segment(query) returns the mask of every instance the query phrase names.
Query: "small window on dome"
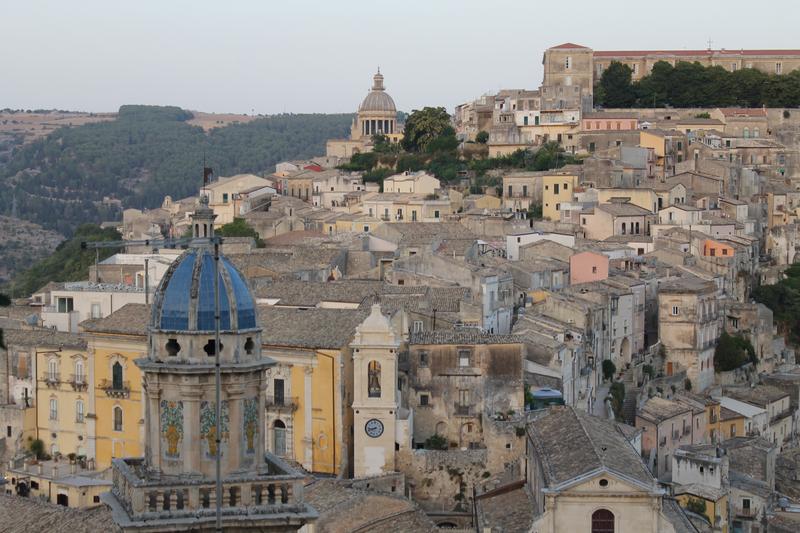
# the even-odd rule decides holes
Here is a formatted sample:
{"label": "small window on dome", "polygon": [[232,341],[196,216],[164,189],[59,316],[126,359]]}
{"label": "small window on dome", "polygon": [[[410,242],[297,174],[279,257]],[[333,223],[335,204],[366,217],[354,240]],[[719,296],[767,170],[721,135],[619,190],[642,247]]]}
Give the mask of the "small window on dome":
{"label": "small window on dome", "polygon": [[169,356],[176,356],[182,348],[175,338],[170,338],[165,346],[167,352]]}
{"label": "small window on dome", "polygon": [[[206,354],[211,357],[216,355],[215,348],[215,343],[214,339],[209,339],[207,343],[203,348]],[[220,341],[219,347],[220,351],[224,349],[224,345]]]}
{"label": "small window on dome", "polygon": [[245,350],[248,355],[253,353],[254,345],[254,343],[251,337],[248,337],[245,342],[244,347]]}

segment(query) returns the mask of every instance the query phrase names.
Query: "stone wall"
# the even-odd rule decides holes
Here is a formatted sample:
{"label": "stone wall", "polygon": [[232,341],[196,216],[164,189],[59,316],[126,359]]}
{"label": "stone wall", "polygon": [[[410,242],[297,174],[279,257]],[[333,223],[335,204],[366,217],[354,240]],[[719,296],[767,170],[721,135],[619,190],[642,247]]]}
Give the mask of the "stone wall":
{"label": "stone wall", "polygon": [[484,443],[487,448],[460,450],[401,450],[397,455],[397,469],[405,475],[406,487],[411,498],[427,511],[468,511],[472,510],[473,487],[500,473],[516,468],[525,451],[524,429],[526,425],[525,414],[519,414],[509,420],[493,420],[484,416]]}

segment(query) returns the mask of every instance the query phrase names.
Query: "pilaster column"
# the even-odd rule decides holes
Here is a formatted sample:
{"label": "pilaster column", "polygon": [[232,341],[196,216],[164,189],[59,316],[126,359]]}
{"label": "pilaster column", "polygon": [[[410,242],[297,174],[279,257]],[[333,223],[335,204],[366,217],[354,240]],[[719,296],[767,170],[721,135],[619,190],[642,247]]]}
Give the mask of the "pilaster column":
{"label": "pilaster column", "polygon": [[[242,416],[243,412],[242,405],[245,390],[241,382],[227,383],[227,396],[229,415],[229,438],[227,444],[227,448],[223,450],[227,457],[228,472],[241,469],[241,447],[245,437],[242,432]],[[231,376],[231,379],[242,379],[241,376]]]}
{"label": "pilaster column", "polygon": [[304,448],[303,467],[310,471],[313,470],[313,436],[312,431],[313,425],[312,402],[312,386],[313,366],[307,366],[303,369],[305,373],[304,378]]}
{"label": "pilaster column", "polygon": [[[201,463],[202,445],[200,441],[200,399],[202,395],[202,391],[194,387],[188,387],[181,390],[183,398],[184,411],[183,430],[184,434],[182,444],[181,458],[184,466],[189,472],[196,473],[201,473]],[[195,494],[190,493],[190,498],[194,497],[199,499],[199,494],[195,490]]]}
{"label": "pilaster column", "polygon": [[146,457],[150,465],[154,466],[161,471],[160,434],[160,414],[159,403],[161,392],[157,379],[146,376],[145,381],[145,388],[147,396],[147,405],[149,421],[148,433],[146,441]]}

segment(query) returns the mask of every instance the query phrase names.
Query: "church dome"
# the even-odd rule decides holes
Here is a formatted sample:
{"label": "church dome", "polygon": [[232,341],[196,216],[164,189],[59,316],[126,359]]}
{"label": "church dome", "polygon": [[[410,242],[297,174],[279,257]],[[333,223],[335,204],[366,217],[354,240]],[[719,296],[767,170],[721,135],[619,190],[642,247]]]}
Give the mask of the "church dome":
{"label": "church dome", "polygon": [[[211,332],[215,331],[214,307],[214,260],[213,251],[209,248],[197,248],[188,250],[173,264],[163,277],[154,297],[151,324],[154,330],[190,332]],[[225,331],[233,331],[253,329],[257,328],[255,301],[242,274],[224,256],[220,256],[219,277],[220,330]]]}
{"label": "church dome", "polygon": [[383,75],[378,71],[373,78],[374,82],[372,88],[359,107],[359,113],[364,112],[373,112],[396,113],[396,106],[391,96],[386,93],[383,83]]}

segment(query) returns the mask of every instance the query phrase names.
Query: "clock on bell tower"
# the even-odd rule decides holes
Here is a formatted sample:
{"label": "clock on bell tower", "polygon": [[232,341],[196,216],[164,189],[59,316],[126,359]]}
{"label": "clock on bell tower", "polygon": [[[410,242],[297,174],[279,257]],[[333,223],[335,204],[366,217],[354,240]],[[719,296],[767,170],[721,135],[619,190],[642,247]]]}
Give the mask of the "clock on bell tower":
{"label": "clock on bell tower", "polygon": [[357,329],[351,346],[353,355],[354,389],[352,406],[354,425],[354,478],[372,476],[395,470],[396,421],[398,404],[397,391],[397,353],[400,343],[389,320],[381,312],[379,304],[374,304],[370,314]]}

